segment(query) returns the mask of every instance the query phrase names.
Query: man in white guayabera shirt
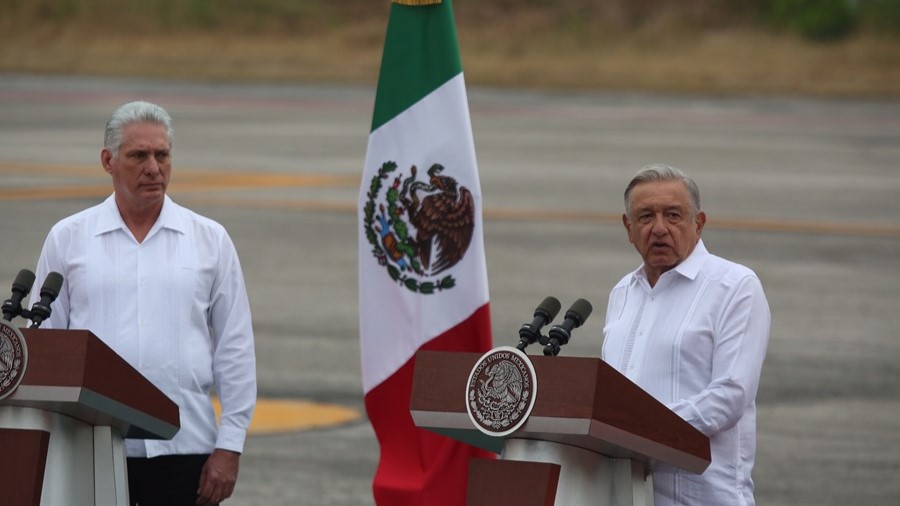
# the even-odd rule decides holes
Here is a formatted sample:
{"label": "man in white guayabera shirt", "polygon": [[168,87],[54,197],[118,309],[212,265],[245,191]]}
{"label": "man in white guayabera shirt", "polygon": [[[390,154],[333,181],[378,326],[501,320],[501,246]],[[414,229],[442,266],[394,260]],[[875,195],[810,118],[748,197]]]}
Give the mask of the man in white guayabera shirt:
{"label": "man in white guayabera shirt", "polygon": [[759,279],[751,269],[708,253],[700,237],[707,219],[700,207],[700,195],[696,183],[678,169],[657,163],[640,170],[626,188],[623,221],[629,239],[643,259],[643,265],[623,278],[611,291],[604,328],[603,359],[710,438],[712,462],[705,472],[699,475],[665,466],[655,466],[653,477],[655,506],[685,505],[732,506],[755,504],[751,473],[755,458],[756,434],[756,395],[769,337],[770,311]]}
{"label": "man in white guayabera shirt", "polygon": [[[61,220],[50,230],[37,265],[37,279],[44,279],[50,271],[60,272],[65,280],[46,327],[90,330],[138,370],[179,406],[181,428],[171,441],[126,439],[130,504],[170,506],[219,503],[231,495],[237,478],[239,461],[256,400],[256,367],[250,309],[238,255],[224,227],[175,203],[165,194],[172,170],[173,121],[163,108],[146,102],[132,102],[117,108],[107,123],[100,157],[104,170],[111,175],[113,194],[100,204]],[[213,385],[223,408],[218,426],[210,395]]]}

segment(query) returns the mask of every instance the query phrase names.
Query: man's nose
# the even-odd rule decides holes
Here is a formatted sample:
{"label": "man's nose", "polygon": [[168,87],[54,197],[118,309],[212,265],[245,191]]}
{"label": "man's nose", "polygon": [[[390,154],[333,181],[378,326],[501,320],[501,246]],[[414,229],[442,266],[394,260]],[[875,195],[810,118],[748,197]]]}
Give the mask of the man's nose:
{"label": "man's nose", "polygon": [[143,169],[145,175],[150,176],[156,176],[159,172],[159,165],[156,160],[151,156],[145,163]]}
{"label": "man's nose", "polygon": [[660,215],[655,216],[653,221],[651,230],[654,235],[665,235],[668,231],[664,217]]}

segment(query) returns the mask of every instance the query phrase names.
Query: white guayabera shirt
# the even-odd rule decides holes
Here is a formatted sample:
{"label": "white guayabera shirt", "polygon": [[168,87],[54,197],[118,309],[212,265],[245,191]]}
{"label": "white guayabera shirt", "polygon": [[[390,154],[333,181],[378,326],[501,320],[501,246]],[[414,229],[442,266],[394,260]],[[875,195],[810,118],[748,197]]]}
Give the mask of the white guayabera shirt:
{"label": "white guayabera shirt", "polygon": [[[52,315],[41,327],[50,328],[90,329],[179,406],[181,428],[171,441],[126,440],[126,455],[154,457],[159,455],[209,453],[216,447],[241,452],[256,400],[256,377],[254,343],[249,303],[236,249],[223,226],[176,204],[167,195],[159,218],[141,244],[136,241],[121,218],[113,195],[98,205],[59,221],[51,230],[44,245],[36,271],[37,280],[43,280],[50,271],[60,272],[65,280],[60,295],[52,305]],[[222,405],[221,424],[218,428],[209,392],[214,384]]]}
{"label": "white guayabera shirt", "polygon": [[755,458],[756,434],[756,410],[755,399],[768,342],[771,316],[760,281],[751,269],[710,254],[701,240],[687,259],[661,276],[654,287],[650,287],[642,266],[622,279],[611,291],[604,330],[603,359],[710,438],[712,462],[702,476],[661,465],[653,470],[655,506],[684,505],[755,505],[751,473]]}

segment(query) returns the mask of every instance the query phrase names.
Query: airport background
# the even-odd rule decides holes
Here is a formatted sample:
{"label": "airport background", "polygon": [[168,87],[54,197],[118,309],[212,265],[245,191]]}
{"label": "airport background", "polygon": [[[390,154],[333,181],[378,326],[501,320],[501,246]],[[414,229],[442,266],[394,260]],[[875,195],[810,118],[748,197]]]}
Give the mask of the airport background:
{"label": "airport background", "polygon": [[[773,332],[759,396],[758,504],[763,505],[900,505],[900,334],[900,265],[900,2],[884,0],[831,1],[461,0],[454,2],[485,202],[485,235],[495,344],[515,344],[515,332],[545,295],[555,295],[565,304],[585,296],[596,309],[564,354],[598,355],[606,296],[612,284],[638,261],[618,222],[623,184],[644,163],[669,160],[698,178],[711,224],[703,237],[712,251],[751,266],[761,275],[773,312]],[[11,282],[19,268],[32,267],[51,224],[108,196],[110,183],[97,162],[102,124],[116,105],[139,97],[159,102],[173,113],[178,134],[172,192],[176,200],[226,224],[238,248],[247,277],[257,335],[261,401],[292,403],[294,422],[255,430],[248,441],[233,505],[367,506],[379,448],[364,413],[360,380],[356,288],[356,203],[389,4],[386,0],[147,0],[12,0],[0,3],[0,217],[0,281]]]}

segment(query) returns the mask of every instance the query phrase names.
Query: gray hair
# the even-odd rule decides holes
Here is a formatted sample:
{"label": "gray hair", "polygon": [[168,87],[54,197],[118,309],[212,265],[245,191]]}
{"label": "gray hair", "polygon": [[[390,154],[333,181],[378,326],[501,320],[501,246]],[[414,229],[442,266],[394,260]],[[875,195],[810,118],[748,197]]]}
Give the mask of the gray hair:
{"label": "gray hair", "polygon": [[691,214],[694,217],[700,210],[700,192],[698,186],[692,179],[679,169],[673,166],[659,163],[655,163],[646,166],[636,173],[627,186],[624,195],[624,200],[626,212],[631,219],[631,210],[630,199],[631,193],[634,188],[641,183],[650,182],[680,181],[684,184],[690,195],[692,205]]}
{"label": "gray hair", "polygon": [[166,110],[155,104],[143,101],[134,101],[121,106],[113,112],[106,124],[104,138],[104,148],[108,149],[115,158],[123,141],[123,129],[129,124],[145,122],[155,123],[166,127],[170,148],[174,140],[174,132],[172,119]]}

